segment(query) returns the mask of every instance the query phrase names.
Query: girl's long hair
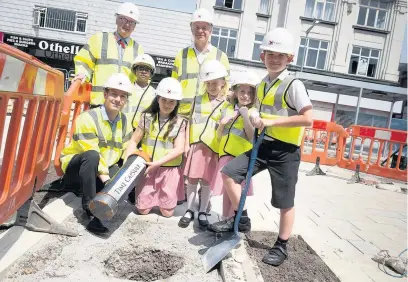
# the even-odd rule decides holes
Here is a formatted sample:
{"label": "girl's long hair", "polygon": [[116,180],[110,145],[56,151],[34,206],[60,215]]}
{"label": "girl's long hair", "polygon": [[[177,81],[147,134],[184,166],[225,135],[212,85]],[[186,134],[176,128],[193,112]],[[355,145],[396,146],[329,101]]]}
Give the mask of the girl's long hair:
{"label": "girl's long hair", "polygon": [[[160,109],[160,108],[158,100],[159,96],[156,96],[152,102],[152,104],[142,113],[146,114],[150,114],[153,118],[152,122],[155,123],[159,115]],[[167,138],[169,134],[173,129],[177,122],[177,116],[178,110],[180,103],[181,102],[177,101],[177,104],[173,111],[170,113],[169,118],[169,126],[167,131],[164,135],[164,138]]]}

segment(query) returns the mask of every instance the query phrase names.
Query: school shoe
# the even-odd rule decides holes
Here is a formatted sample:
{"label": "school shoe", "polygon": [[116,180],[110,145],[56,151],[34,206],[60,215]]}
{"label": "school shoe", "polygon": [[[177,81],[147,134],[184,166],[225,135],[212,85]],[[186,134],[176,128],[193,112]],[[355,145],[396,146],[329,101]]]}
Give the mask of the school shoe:
{"label": "school shoe", "polygon": [[[200,226],[203,227],[207,227],[209,224],[207,217],[208,214],[205,212],[199,212],[198,215],[198,221]],[[200,215],[204,215],[205,217],[205,219],[200,219]]]}
{"label": "school shoe", "polygon": [[[214,223],[207,226],[207,230],[218,233],[225,232],[233,232],[234,228],[235,216],[234,216],[225,220]],[[249,232],[251,229],[251,221],[249,217],[241,217],[241,219],[238,225],[238,231],[241,232]]]}
{"label": "school shoe", "polygon": [[[194,220],[194,212],[192,210],[188,209],[185,214],[179,221],[178,226],[182,228],[185,228],[189,226],[190,222]],[[191,218],[184,216],[188,213],[190,213],[191,217]]]}
{"label": "school shoe", "polygon": [[263,258],[262,261],[263,262],[270,265],[274,266],[278,266],[282,264],[287,258],[288,255],[286,245],[283,245],[277,242],[269,251]]}
{"label": "school shoe", "polygon": [[98,218],[94,217],[89,223],[86,228],[89,232],[96,234],[105,234],[109,232],[108,228],[104,226],[100,220]]}

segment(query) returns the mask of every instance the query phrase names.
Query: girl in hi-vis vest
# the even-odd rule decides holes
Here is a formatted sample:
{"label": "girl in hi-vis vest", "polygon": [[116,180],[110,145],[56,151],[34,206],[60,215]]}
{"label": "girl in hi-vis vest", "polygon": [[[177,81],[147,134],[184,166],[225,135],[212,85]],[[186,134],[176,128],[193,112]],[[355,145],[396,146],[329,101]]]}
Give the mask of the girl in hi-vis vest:
{"label": "girl in hi-vis vest", "polygon": [[218,151],[219,143],[216,136],[216,128],[217,124],[214,120],[209,118],[213,113],[220,110],[225,98],[228,87],[226,79],[228,73],[223,65],[218,60],[209,60],[201,66],[199,79],[205,83],[205,92],[201,95],[195,97],[189,120],[188,134],[189,140],[185,143],[186,147],[187,157],[184,169],[184,174],[187,178],[187,210],[185,214],[179,221],[179,227],[186,228],[194,218],[193,204],[194,205],[197,192],[197,188],[199,181],[201,188],[201,201],[198,216],[198,222],[201,227],[206,227],[208,224],[207,214],[206,210],[210,200],[211,194],[210,184],[218,162]]}
{"label": "girl in hi-vis vest", "polygon": [[[221,173],[221,169],[230,161],[237,156],[251,149],[254,129],[248,117],[257,110],[256,86],[260,80],[258,76],[251,72],[243,72],[238,74],[232,83],[233,93],[229,100],[231,103],[225,102],[221,110],[221,115],[217,117],[219,125],[217,131],[217,137],[219,141],[219,160],[217,168],[211,183],[212,195],[215,196],[223,195],[223,216],[227,218],[234,215],[234,211],[232,207],[231,202],[226,194]],[[253,195],[253,187],[251,181],[248,195]],[[242,184],[245,185],[245,180]]]}
{"label": "girl in hi-vis vest", "polygon": [[185,143],[186,120],[177,115],[179,105],[182,98],[182,89],[180,84],[175,78],[165,78],[157,85],[156,96],[152,103],[142,114],[138,126],[134,132],[126,151],[126,157],[136,150],[137,144],[141,141],[142,150],[147,153],[151,158],[151,162],[147,162],[148,167],[145,173],[145,180],[136,187],[136,208],[140,214],[145,215],[149,213],[153,207],[158,206],[163,216],[167,217],[171,217],[177,204],[178,196],[177,192],[183,189],[182,173],[181,166]]}

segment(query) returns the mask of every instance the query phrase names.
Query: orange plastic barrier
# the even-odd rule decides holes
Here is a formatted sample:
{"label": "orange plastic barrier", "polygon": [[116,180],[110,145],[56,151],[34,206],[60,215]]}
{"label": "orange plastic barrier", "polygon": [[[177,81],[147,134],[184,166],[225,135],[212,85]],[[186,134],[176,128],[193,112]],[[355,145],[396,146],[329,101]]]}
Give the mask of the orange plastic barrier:
{"label": "orange plastic barrier", "polygon": [[[56,150],[54,158],[54,165],[58,176],[62,176],[63,172],[61,169],[60,156],[63,149],[71,140],[74,133],[75,123],[76,117],[82,112],[88,109],[89,105],[91,88],[91,84],[88,83],[81,85],[81,81],[77,80],[70,86],[64,97],[63,106],[58,131],[57,143]],[[71,128],[69,126],[71,121]]]}
{"label": "orange plastic barrier", "polygon": [[0,42],[0,139],[1,143],[0,150],[3,153],[0,172],[0,223],[4,222],[32,196],[34,190],[42,187],[46,178],[51,160],[59,119],[62,100],[64,93],[64,77],[62,73],[50,67],[31,56],[13,47]]}
{"label": "orange plastic barrier", "polygon": [[341,150],[343,147],[344,141],[348,136],[347,132],[341,125],[331,122],[319,120],[314,120],[312,127],[306,129],[303,138],[301,148],[301,160],[307,162],[316,163],[317,158],[321,159],[319,164],[332,166],[336,165],[341,156]]}
{"label": "orange plastic barrier", "polygon": [[[360,171],[366,173],[403,181],[407,181],[407,170],[402,163],[403,158],[406,158],[406,152],[403,153],[404,148],[407,144],[407,131],[391,130],[387,129],[363,126],[357,126],[355,125],[350,127],[350,137],[344,145],[342,156],[339,161],[338,166],[346,169],[355,170],[358,164],[360,167]],[[396,158],[396,162],[392,163],[392,158]]]}

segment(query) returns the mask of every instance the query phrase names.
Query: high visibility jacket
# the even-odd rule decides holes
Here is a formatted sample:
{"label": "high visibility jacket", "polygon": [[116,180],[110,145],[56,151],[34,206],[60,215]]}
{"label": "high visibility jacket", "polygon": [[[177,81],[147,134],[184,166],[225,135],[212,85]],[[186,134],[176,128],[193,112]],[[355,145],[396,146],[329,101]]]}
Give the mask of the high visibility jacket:
{"label": "high visibility jacket", "polygon": [[[273,119],[279,118],[281,116],[289,116],[298,115],[297,111],[289,106],[286,102],[285,96],[289,87],[296,78],[289,74],[284,80],[278,80],[266,90],[266,83],[263,81],[258,85],[257,96],[260,102],[260,107],[259,111],[262,118]],[[265,134],[270,137],[284,142],[300,146],[304,131],[304,127],[267,127]]]}
{"label": "high visibility jacket", "polygon": [[[83,73],[90,79],[92,78],[92,91],[90,97],[90,104],[95,105],[104,104],[103,86],[112,74],[120,72],[128,75],[132,83],[137,79],[131,71],[131,65],[136,57],[144,52],[142,46],[133,40],[131,38],[124,51],[119,50],[114,33],[109,32],[98,32],[92,36],[74,58],[76,74]],[[118,51],[123,51],[123,56]]]}
{"label": "high visibility jacket", "polygon": [[[227,116],[234,116],[234,119],[230,123],[226,124],[222,133],[219,150],[219,157],[230,155],[236,157],[249,150],[252,148],[252,140],[250,140],[245,132],[244,127],[244,118],[238,113],[235,117],[235,112],[234,105],[227,103],[221,111],[221,115],[220,120]],[[248,114],[251,115],[252,111],[253,112],[258,110],[254,107],[253,107],[248,110]]]}
{"label": "high visibility jacket", "polygon": [[122,111],[126,116],[128,120],[132,123],[133,128],[137,128],[142,112],[150,106],[152,102],[155,97],[155,89],[149,85],[145,90],[138,88],[135,90],[129,98],[127,103]]}
{"label": "high visibility jacket", "polygon": [[[166,138],[165,139],[165,135],[169,128],[171,121],[167,121],[160,129],[159,120],[158,116],[154,122],[153,117],[149,114],[143,115],[145,127],[145,131],[144,136],[142,140],[142,150],[147,153],[151,157],[152,161],[156,161],[161,159],[174,149],[174,143],[182,127],[185,126],[186,120],[180,117],[177,117],[177,121],[176,123]],[[162,165],[162,167],[177,167],[181,165],[182,161],[182,153],[178,157]]]}
{"label": "high visibility jacket", "polygon": [[[200,65],[193,47],[187,47],[180,51],[175,58],[172,74],[172,77],[179,80],[183,89],[183,99],[180,104],[179,113],[184,116],[189,116],[193,102],[195,96],[201,95],[205,92],[204,83],[199,81],[199,73]],[[206,57],[203,63],[206,61],[215,59],[220,61],[225,67],[229,74],[230,69],[228,57],[224,52],[214,47],[212,47],[210,52]]]}
{"label": "high visibility jacket", "polygon": [[217,137],[216,131],[218,126],[217,119],[219,118],[221,106],[225,101],[217,99],[216,104],[213,108],[207,92],[200,96],[195,97],[194,102],[194,107],[190,119],[190,131],[189,140],[191,144],[202,142],[208,146],[213,152],[218,153],[219,143]]}
{"label": "high visibility jacket", "polygon": [[60,157],[62,170],[65,172],[68,165],[74,155],[83,153],[90,150],[94,150],[100,153],[100,159],[98,169],[99,174],[109,174],[109,167],[117,163],[120,159],[125,148],[133,133],[132,126],[127,120],[125,115],[121,113],[120,119],[117,123],[115,132],[113,132],[109,121],[103,120],[101,108],[97,108],[81,113],[77,118],[75,124],[75,129],[73,137],[68,146],[63,149]]}

